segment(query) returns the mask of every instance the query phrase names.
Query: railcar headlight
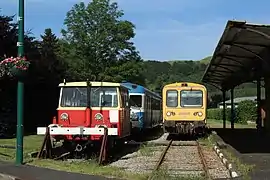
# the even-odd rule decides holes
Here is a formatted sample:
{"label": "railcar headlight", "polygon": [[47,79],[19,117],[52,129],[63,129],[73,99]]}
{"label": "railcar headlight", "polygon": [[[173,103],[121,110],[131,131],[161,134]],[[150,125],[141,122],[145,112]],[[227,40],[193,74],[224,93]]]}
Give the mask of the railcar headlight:
{"label": "railcar headlight", "polygon": [[63,113],[60,115],[60,119],[65,121],[68,120],[68,114],[67,113]]}
{"label": "railcar headlight", "polygon": [[171,112],[167,112],[167,116],[170,116],[171,114]]}
{"label": "railcar headlight", "polygon": [[204,114],[202,112],[198,112],[198,116],[202,117],[201,116]]}
{"label": "railcar headlight", "polygon": [[95,115],[95,119],[98,120],[102,120],[103,119],[103,115],[100,113],[98,113]]}

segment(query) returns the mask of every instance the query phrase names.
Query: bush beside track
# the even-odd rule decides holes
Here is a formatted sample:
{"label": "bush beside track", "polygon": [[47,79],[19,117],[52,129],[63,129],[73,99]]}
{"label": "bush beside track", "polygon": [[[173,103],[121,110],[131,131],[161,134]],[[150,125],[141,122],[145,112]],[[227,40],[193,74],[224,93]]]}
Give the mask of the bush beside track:
{"label": "bush beside track", "polygon": [[[253,101],[249,100],[245,100],[245,101],[240,102],[234,112],[235,114],[235,123],[246,124],[247,124],[247,121],[251,121],[255,122],[257,117],[257,112],[256,103]],[[208,109],[207,112],[207,119],[211,119],[222,120],[223,118],[223,109],[218,108],[214,108],[212,109]],[[231,110],[232,109],[228,108],[226,110],[226,121],[230,121],[231,115]]]}

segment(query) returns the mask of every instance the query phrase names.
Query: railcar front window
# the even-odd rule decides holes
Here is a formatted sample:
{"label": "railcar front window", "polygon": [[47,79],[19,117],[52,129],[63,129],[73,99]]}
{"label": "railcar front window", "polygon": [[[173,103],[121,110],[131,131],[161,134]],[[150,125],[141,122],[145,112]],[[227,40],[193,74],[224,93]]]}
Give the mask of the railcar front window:
{"label": "railcar front window", "polygon": [[108,87],[95,87],[97,88],[92,87],[91,90],[91,106],[94,107],[117,107],[118,105],[118,99],[117,88],[115,87],[110,88]]}
{"label": "railcar front window", "polygon": [[[118,99],[117,88],[115,87],[109,88],[111,87],[91,87],[90,106],[93,107],[117,107],[118,105]],[[61,107],[87,107],[87,87],[64,87],[62,90],[62,94],[60,104]]]}
{"label": "railcar front window", "polygon": [[203,92],[200,90],[182,90],[180,93],[180,103],[181,107],[201,107],[203,104]]}
{"label": "railcar front window", "polygon": [[168,90],[166,94],[166,106],[169,107],[177,107],[178,105],[178,92],[175,90]]}
{"label": "railcar front window", "polygon": [[87,105],[87,88],[85,87],[66,87],[62,89],[62,91],[61,104],[60,102],[61,107],[86,107]]}
{"label": "railcar front window", "polygon": [[111,92],[111,94],[104,94],[106,95],[101,94],[100,103],[101,103],[100,106],[107,107],[117,107],[117,95],[115,93]]}
{"label": "railcar front window", "polygon": [[130,95],[130,106],[133,107],[142,107],[142,96],[140,95]]}

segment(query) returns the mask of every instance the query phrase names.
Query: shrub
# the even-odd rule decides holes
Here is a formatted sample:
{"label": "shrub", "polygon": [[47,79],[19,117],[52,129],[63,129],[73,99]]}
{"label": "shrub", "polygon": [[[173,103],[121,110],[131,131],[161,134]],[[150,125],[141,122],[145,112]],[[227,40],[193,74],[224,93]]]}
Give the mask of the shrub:
{"label": "shrub", "polygon": [[243,123],[244,124],[248,122],[246,121],[256,121],[257,116],[257,112],[256,103],[254,101],[250,100],[245,100],[247,101],[243,101],[238,104],[237,111],[237,119],[239,123]]}
{"label": "shrub", "polygon": [[207,119],[214,119],[218,120],[222,119],[222,109],[216,108],[212,108],[214,109],[208,109],[207,112]]}
{"label": "shrub", "polygon": [[[223,109],[218,108],[214,108],[212,109],[208,109],[207,112],[207,119],[210,119],[223,120]],[[230,117],[231,113],[231,109],[226,109],[226,120],[230,121],[231,115]]]}
{"label": "shrub", "polygon": [[[246,124],[248,120],[249,121],[256,121],[257,115],[256,107],[256,103],[254,101],[248,100],[246,100],[239,103],[237,108],[235,108],[235,122],[237,123]],[[208,109],[207,112],[207,118],[210,119],[222,120],[223,118],[223,109],[217,108],[213,109]],[[229,109],[226,109],[226,120],[229,121],[230,121],[231,117],[231,109],[227,108]]]}

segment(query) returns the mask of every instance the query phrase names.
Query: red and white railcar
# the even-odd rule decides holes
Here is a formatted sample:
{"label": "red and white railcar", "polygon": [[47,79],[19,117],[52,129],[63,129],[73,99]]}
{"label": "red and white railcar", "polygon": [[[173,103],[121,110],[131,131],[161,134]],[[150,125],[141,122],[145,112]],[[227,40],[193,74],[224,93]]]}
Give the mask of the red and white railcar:
{"label": "red and white railcar", "polygon": [[[108,128],[108,134],[111,140],[122,139],[129,136],[131,132],[130,115],[130,109],[128,103],[129,100],[128,89],[119,83],[105,82],[89,82],[65,82],[59,84],[60,90],[59,104],[57,110],[57,116],[53,118],[53,123],[49,125],[50,135],[54,137],[56,141],[64,139],[64,143],[71,143],[75,150],[82,150],[86,144],[92,144],[88,142],[97,142],[101,140],[101,137],[104,133],[104,127]],[[37,127],[37,135],[45,135],[47,127]]]}

